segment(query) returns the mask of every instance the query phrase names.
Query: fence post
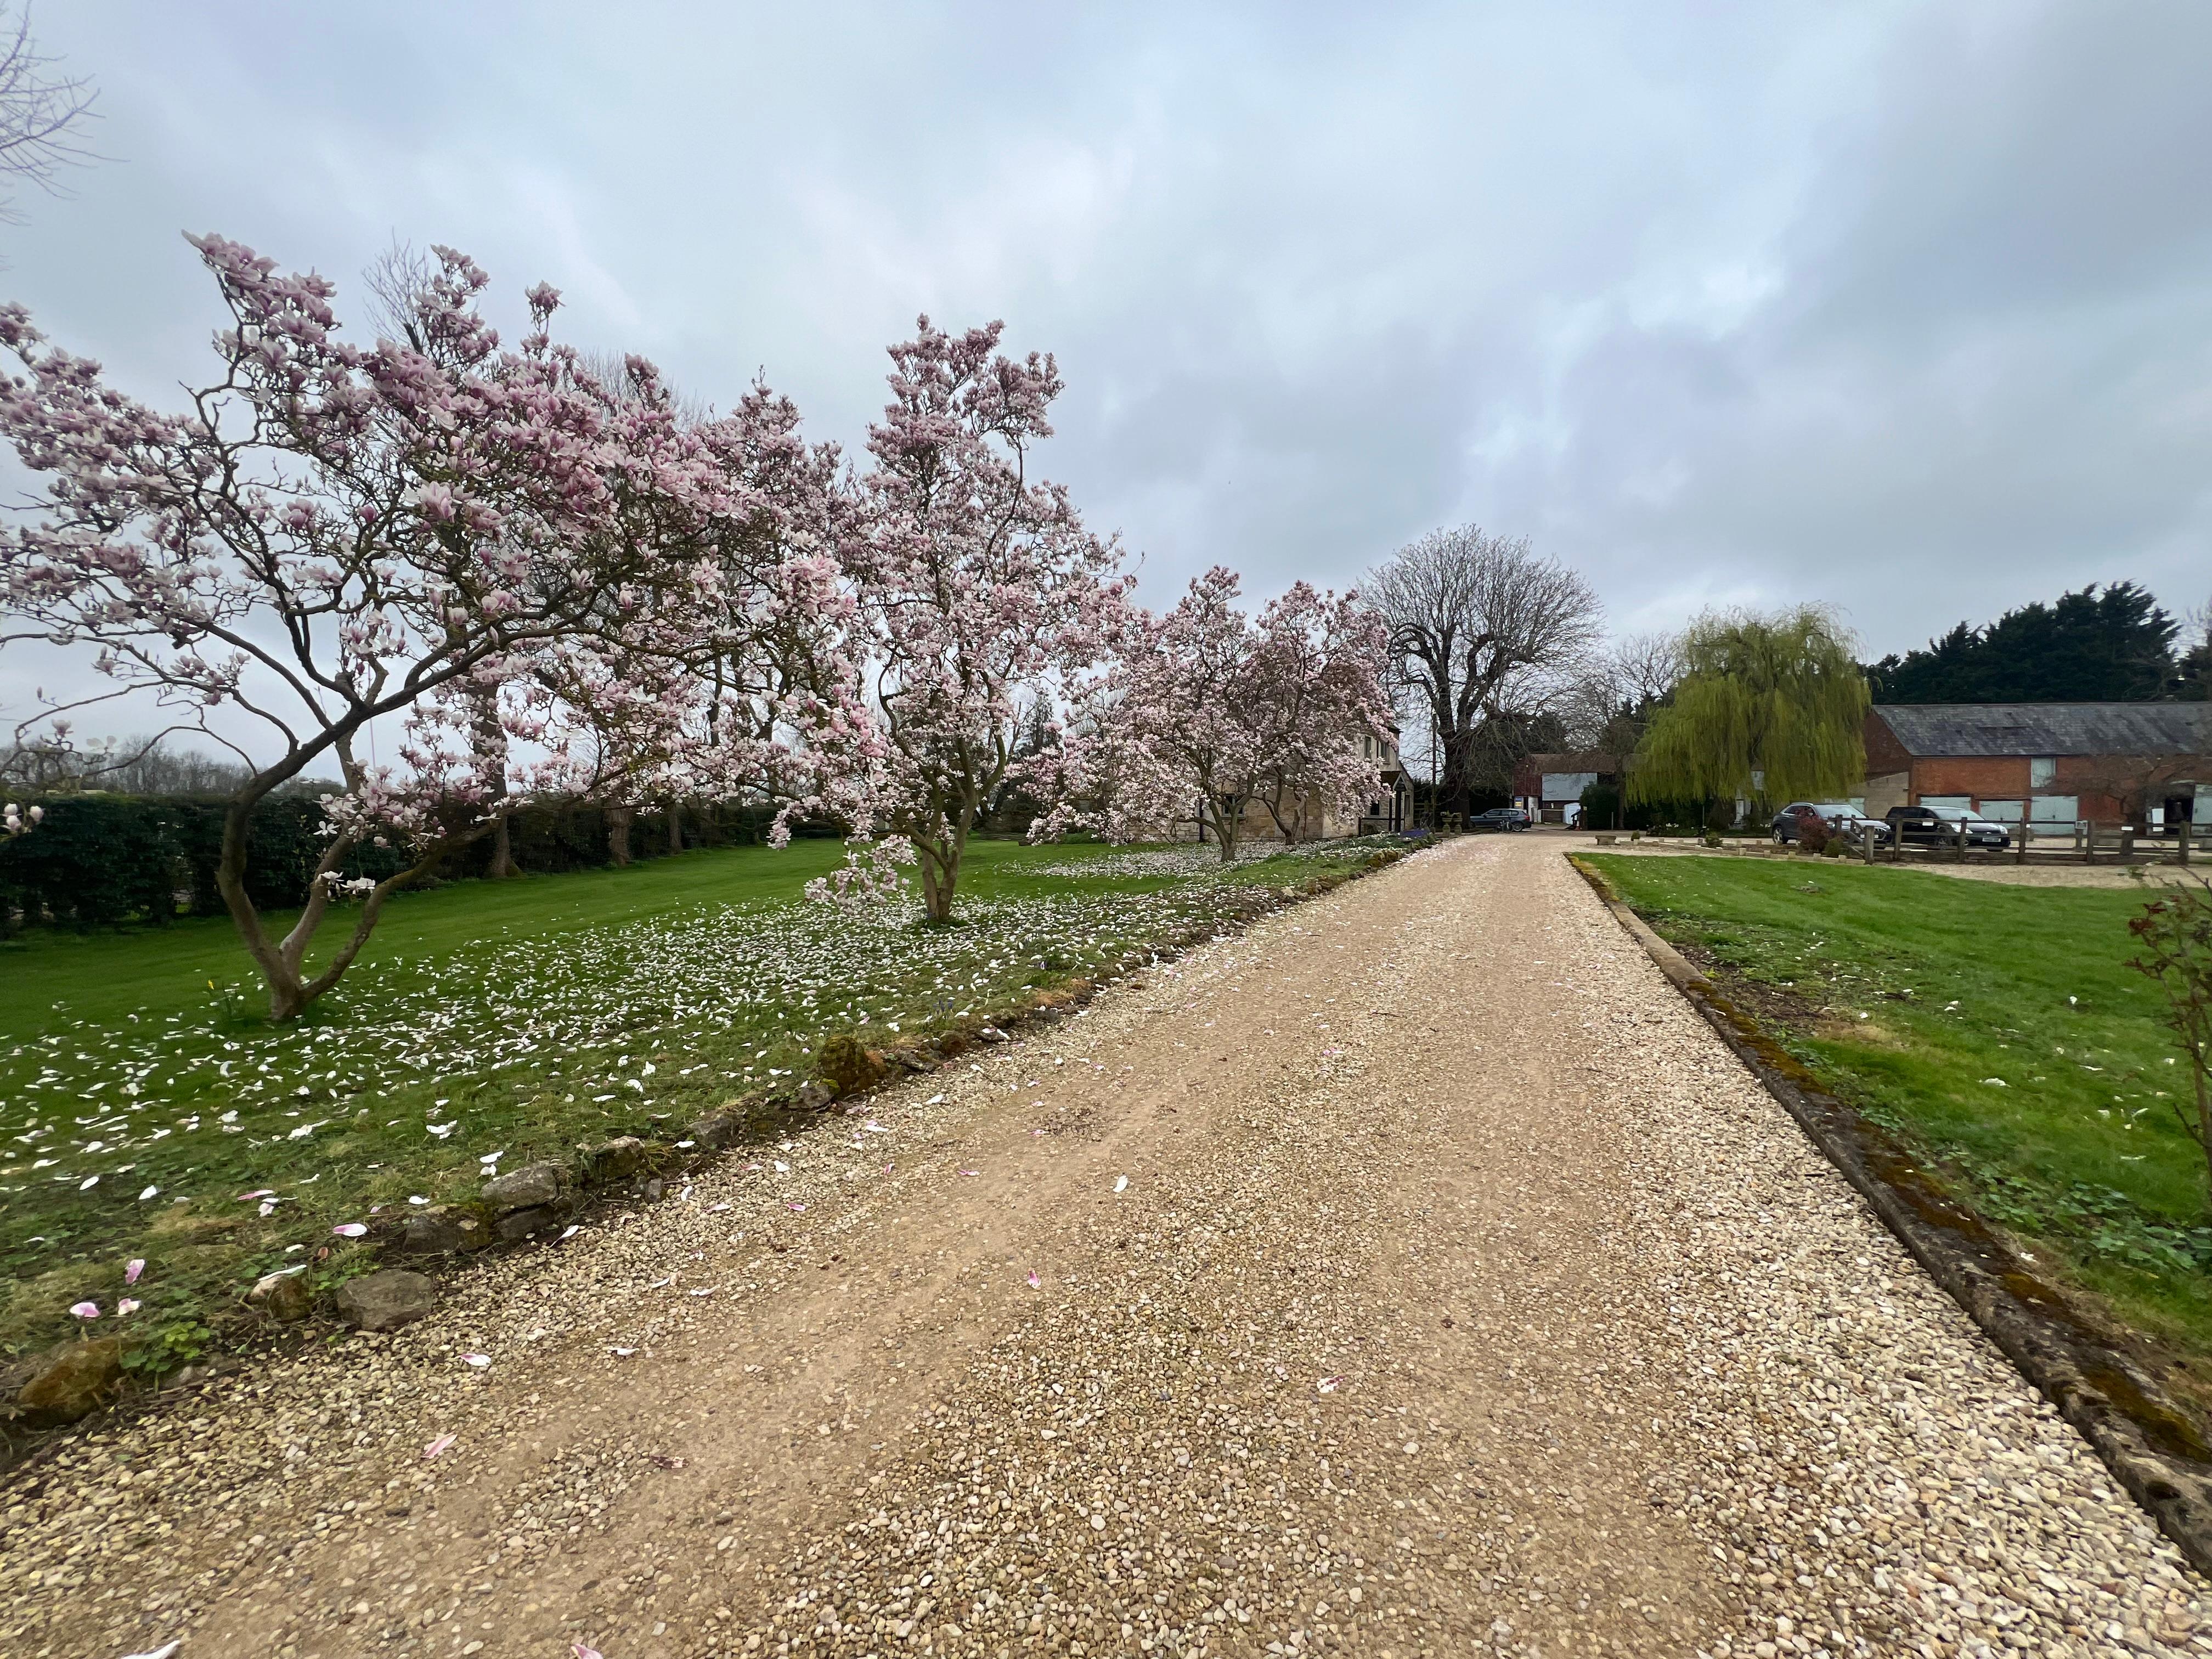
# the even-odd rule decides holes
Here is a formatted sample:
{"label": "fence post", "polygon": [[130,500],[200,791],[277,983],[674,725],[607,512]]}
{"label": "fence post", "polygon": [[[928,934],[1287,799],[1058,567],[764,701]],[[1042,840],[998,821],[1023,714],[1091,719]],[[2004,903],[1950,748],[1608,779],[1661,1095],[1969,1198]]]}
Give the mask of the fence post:
{"label": "fence post", "polygon": [[1964,862],[1966,855],[1967,838],[1967,817],[1963,813],[1958,823],[1954,861]]}
{"label": "fence post", "polygon": [[2085,864],[2094,863],[2096,845],[2097,828],[2094,820],[2077,820],[2078,828],[2077,836],[2082,852],[2081,861]]}
{"label": "fence post", "polygon": [[1862,818],[1861,824],[1863,862],[1870,866],[1875,862],[1876,832],[1874,821]]}
{"label": "fence post", "polygon": [[2122,825],[2119,834],[2119,851],[2123,864],[2132,862],[2133,854],[2134,830],[2132,823]]}
{"label": "fence post", "polygon": [[2015,863],[2024,866],[2027,861],[2029,838],[2032,832],[2032,803],[2023,800],[2018,830],[2018,840],[2015,850]]}
{"label": "fence post", "polygon": [[2179,824],[2178,846],[2179,864],[2185,867],[2191,864],[2191,818],[2184,818]]}

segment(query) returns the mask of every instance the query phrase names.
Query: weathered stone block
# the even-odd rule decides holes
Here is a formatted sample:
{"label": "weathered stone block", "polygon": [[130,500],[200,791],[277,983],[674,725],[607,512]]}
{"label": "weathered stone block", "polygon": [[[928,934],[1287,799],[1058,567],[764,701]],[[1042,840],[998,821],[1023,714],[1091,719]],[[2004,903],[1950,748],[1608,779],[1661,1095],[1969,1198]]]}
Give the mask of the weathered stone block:
{"label": "weathered stone block", "polygon": [[495,1211],[511,1211],[554,1203],[560,1198],[567,1173],[559,1163],[541,1161],[521,1167],[486,1182],[481,1189],[483,1201]]}
{"label": "weathered stone block", "polygon": [[610,1140],[591,1150],[586,1156],[592,1177],[596,1182],[607,1183],[628,1180],[641,1171],[647,1158],[647,1143],[636,1137],[626,1136]]}
{"label": "weathered stone block", "polygon": [[395,1329],[420,1319],[434,1310],[438,1298],[435,1282],[422,1274],[399,1269],[384,1269],[348,1281],[336,1292],[335,1302],[340,1316],[357,1328],[377,1333]]}
{"label": "weathered stone block", "polygon": [[312,1310],[313,1295],[299,1273],[271,1273],[258,1279],[248,1292],[247,1302],[278,1322],[294,1322],[307,1316]]}
{"label": "weathered stone block", "polygon": [[111,1338],[67,1343],[56,1349],[17,1395],[17,1405],[33,1425],[49,1426],[76,1421],[102,1405],[119,1382],[121,1369],[121,1342]]}

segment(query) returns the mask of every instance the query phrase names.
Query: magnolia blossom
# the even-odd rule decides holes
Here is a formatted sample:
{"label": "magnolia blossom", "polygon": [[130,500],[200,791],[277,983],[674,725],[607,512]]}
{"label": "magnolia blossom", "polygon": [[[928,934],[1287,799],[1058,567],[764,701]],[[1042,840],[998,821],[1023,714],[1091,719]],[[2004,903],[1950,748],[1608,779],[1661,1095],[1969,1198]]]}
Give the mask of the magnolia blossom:
{"label": "magnolia blossom", "polygon": [[[856,676],[835,651],[842,626],[835,455],[798,442],[795,410],[763,390],[720,421],[687,420],[648,362],[631,357],[611,382],[550,337],[558,294],[542,283],[529,290],[531,331],[508,348],[476,309],[489,278],[466,255],[442,247],[395,303],[391,337],[362,343],[343,334],[325,278],[287,273],[237,242],[194,238],[234,325],[215,337],[220,368],[182,416],[155,412],[106,383],[97,364],[49,345],[20,306],[0,307],[0,343],[21,369],[0,385],[0,432],[46,488],[33,519],[0,538],[0,617],[52,646],[78,648],[125,694],[165,707],[177,726],[210,732],[216,710],[263,727],[262,763],[228,804],[217,884],[279,1018],[295,1016],[347,971],[391,893],[542,792],[627,802],[653,792],[745,787],[792,803],[822,800],[866,770]],[[272,791],[321,767],[336,770],[343,789],[324,803],[331,830],[296,925],[272,938],[245,887],[246,837],[255,805]],[[351,932],[317,973],[304,963],[333,896],[362,898]],[[404,847],[409,866],[382,883],[343,875],[348,854],[367,842]],[[402,728],[396,763],[370,765],[362,735],[376,720]]]}
{"label": "magnolia blossom", "polygon": [[1055,807],[1032,829],[1036,837],[1087,823],[1122,841],[1156,836],[1176,820],[1196,815],[1217,840],[1224,861],[1234,860],[1249,810],[1264,811],[1289,841],[1300,837],[1308,811],[1346,809],[1380,789],[1374,740],[1388,736],[1388,705],[1381,676],[1388,636],[1351,594],[1339,597],[1299,583],[1252,618],[1237,607],[1238,577],[1219,566],[1192,581],[1185,596],[1165,617],[1142,618],[1130,629],[1119,663],[1091,691],[1052,764]]}
{"label": "magnolia blossom", "polygon": [[871,765],[862,793],[869,808],[845,872],[811,889],[817,896],[879,893],[905,859],[918,864],[926,911],[933,921],[950,918],[968,838],[996,791],[1039,763],[1020,751],[1025,714],[1055,686],[1065,693],[1098,665],[1121,620],[1128,586],[1117,544],[1088,532],[1065,489],[1030,477],[1030,451],[1052,431],[1046,415],[1063,386],[1050,356],[1014,360],[999,353],[1000,323],[951,336],[923,318],[915,339],[891,348],[890,402],[867,435],[871,464],[841,548],[854,594],[857,641],[850,653],[867,675],[870,735],[853,746]]}

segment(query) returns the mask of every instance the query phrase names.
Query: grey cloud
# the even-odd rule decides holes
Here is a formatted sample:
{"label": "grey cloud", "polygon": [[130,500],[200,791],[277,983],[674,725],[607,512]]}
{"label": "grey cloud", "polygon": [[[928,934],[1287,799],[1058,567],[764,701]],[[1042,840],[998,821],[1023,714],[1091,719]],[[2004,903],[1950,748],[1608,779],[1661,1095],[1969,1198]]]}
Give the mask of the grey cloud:
{"label": "grey cloud", "polygon": [[[1047,466],[1145,557],[1155,600],[1218,559],[1264,593],[1297,576],[1341,586],[1401,539],[1460,519],[1522,533],[1589,572],[1622,627],[1662,625],[1710,601],[1820,599],[1842,605],[1876,651],[2085,580],[2136,577],[2181,606],[2211,590],[2212,202],[2200,179],[2212,143],[2212,15],[2187,6],[1564,7],[450,6],[412,0],[368,9],[89,0],[40,14],[49,43],[105,86],[104,165],[6,234],[4,284],[54,332],[150,397],[198,369],[214,309],[179,230],[216,229],[348,280],[392,234],[459,243],[493,270],[510,321],[532,279],[564,288],[571,337],[647,351],[687,387],[726,404],[757,368],[798,398],[817,431],[854,445],[881,402],[882,348],[924,310],[953,325],[1002,315],[1013,345],[1055,350],[1070,383]],[[27,670],[0,662],[0,702],[19,702]]]}

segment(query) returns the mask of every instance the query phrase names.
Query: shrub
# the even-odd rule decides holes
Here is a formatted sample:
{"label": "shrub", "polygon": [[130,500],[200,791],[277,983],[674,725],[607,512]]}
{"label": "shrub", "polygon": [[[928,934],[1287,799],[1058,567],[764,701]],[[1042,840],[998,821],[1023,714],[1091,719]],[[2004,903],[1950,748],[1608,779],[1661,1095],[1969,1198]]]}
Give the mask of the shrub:
{"label": "shrub", "polygon": [[2144,914],[2128,923],[2141,949],[2128,965],[2154,980],[2166,996],[2166,1022],[2176,1035],[2191,1084],[2189,1102],[2174,1103],[2176,1115],[2208,1162],[2208,1207],[2212,1207],[2212,885],[2200,881],[2147,904]]}

